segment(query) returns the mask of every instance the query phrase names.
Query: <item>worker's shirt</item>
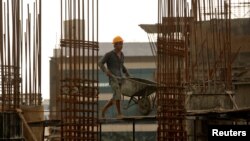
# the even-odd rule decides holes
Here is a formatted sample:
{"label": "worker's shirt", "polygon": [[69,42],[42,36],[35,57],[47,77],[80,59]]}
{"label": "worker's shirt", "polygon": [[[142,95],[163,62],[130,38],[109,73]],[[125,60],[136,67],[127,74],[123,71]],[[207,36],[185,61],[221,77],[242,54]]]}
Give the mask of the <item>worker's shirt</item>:
{"label": "worker's shirt", "polygon": [[[120,59],[114,50],[113,50],[107,53],[100,59],[98,64],[102,71],[107,72],[108,70],[114,75],[120,77],[122,77],[122,73],[127,73],[127,70],[124,65],[124,56],[122,52],[121,51]],[[107,69],[104,64],[106,63],[107,67]]]}

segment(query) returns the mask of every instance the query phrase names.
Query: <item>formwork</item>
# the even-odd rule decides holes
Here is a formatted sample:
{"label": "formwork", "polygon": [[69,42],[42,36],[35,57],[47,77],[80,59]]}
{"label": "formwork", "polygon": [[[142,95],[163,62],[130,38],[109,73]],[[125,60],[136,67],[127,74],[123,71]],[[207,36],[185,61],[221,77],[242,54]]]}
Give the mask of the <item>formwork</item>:
{"label": "formwork", "polygon": [[86,0],[72,1],[65,1],[61,1],[61,28],[60,53],[59,57],[60,61],[59,65],[60,73],[60,91],[56,98],[60,101],[61,123],[61,140],[72,141],[79,140],[84,141],[93,141],[98,140],[98,130],[99,128],[98,119],[98,69],[97,65],[98,59],[98,39],[97,33],[98,21],[97,19],[98,15],[97,10],[98,2],[97,0],[91,1]]}

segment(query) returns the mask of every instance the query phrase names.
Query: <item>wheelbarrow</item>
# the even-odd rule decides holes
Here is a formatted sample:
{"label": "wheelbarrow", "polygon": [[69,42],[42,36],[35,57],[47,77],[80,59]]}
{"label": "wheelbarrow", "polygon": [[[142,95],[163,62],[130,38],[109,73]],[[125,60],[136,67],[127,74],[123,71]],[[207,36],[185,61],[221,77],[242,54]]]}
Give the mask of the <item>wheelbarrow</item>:
{"label": "wheelbarrow", "polygon": [[155,82],[148,80],[140,78],[136,78],[133,77],[129,78],[123,78],[121,89],[122,95],[130,97],[128,104],[124,108],[126,109],[133,105],[131,105],[131,103],[133,100],[134,104],[138,104],[139,110],[140,113],[144,115],[148,115],[151,110],[151,105],[150,98],[149,96],[155,92],[157,88],[157,84]]}

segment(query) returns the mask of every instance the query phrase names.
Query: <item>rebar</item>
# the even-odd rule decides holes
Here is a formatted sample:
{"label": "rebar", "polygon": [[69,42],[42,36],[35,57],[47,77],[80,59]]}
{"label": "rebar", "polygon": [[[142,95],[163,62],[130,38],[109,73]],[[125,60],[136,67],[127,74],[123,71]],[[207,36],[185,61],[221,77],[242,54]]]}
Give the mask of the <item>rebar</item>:
{"label": "rebar", "polygon": [[61,24],[60,59],[60,93],[57,97],[61,104],[61,139],[69,141],[81,140],[82,141],[93,141],[98,140],[98,133],[99,129],[98,118],[98,70],[97,64],[98,60],[98,47],[99,49],[98,40],[98,15],[97,11],[98,7],[98,0],[61,0]]}
{"label": "rebar", "polygon": [[[1,0],[0,3],[0,70],[0,95],[1,111],[12,111],[21,106],[19,105],[41,105],[41,1],[37,0],[33,3],[33,12],[30,12],[30,4],[27,4],[24,9],[24,4],[22,0]],[[25,14],[27,17],[24,22],[23,18]]]}
{"label": "rebar", "polygon": [[157,135],[158,141],[183,141],[187,140],[187,137],[185,129],[185,104],[184,106],[185,96],[184,86],[185,78],[185,67],[187,56],[188,46],[188,42],[190,30],[190,20],[186,1],[180,0],[169,1],[165,0],[159,0],[158,10],[158,19],[159,27],[158,25],[157,46],[157,83],[158,81],[157,100],[158,107],[157,109],[158,129],[158,133]]}
{"label": "rebar", "polygon": [[232,90],[232,76],[231,67],[232,61],[231,40],[231,5],[231,1],[217,0],[218,1],[212,0],[205,1],[203,0],[192,0],[192,16],[194,21],[192,27],[190,42],[190,52],[189,63],[190,61],[188,77],[189,76],[187,81],[189,84],[188,89],[194,93],[202,94],[213,93],[223,93],[227,90]]}

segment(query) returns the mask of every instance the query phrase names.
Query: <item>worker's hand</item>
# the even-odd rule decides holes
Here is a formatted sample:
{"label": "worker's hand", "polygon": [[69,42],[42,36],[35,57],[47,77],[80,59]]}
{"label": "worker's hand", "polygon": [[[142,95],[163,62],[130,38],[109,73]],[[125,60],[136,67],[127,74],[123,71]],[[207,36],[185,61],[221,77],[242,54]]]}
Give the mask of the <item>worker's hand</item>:
{"label": "worker's hand", "polygon": [[107,71],[106,74],[108,77],[112,77],[114,75],[109,71]]}
{"label": "worker's hand", "polygon": [[130,75],[128,72],[126,73],[125,74],[126,77],[130,77]]}

